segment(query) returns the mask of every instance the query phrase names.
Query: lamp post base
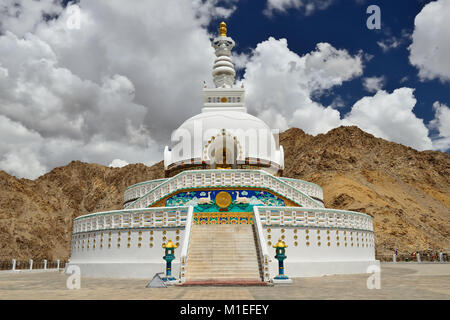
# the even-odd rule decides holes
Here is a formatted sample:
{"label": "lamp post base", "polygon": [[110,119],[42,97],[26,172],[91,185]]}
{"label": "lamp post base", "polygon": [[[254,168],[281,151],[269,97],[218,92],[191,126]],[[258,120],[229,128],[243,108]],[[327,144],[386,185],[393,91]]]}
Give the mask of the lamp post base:
{"label": "lamp post base", "polygon": [[176,278],[172,276],[165,276],[161,278],[164,282],[167,282],[176,281]]}
{"label": "lamp post base", "polygon": [[274,277],[272,281],[274,285],[275,284],[291,284],[292,282],[292,280],[287,277],[282,279],[277,279],[277,277],[275,277],[275,279]]}

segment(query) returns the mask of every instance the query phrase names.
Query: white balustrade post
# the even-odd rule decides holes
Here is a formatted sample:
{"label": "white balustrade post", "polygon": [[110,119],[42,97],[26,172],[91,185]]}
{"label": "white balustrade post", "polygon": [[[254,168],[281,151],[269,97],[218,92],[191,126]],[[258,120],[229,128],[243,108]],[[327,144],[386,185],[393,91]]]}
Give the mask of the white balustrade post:
{"label": "white balustrade post", "polygon": [[16,267],[16,259],[12,259],[12,271],[15,271]]}
{"label": "white balustrade post", "polygon": [[439,259],[442,264],[444,261],[443,257],[443,253],[441,251],[439,254]]}
{"label": "white balustrade post", "polygon": [[44,259],[44,270],[47,270],[47,261],[48,260]]}
{"label": "white balustrade post", "polygon": [[393,262],[396,263],[397,262],[396,255],[397,254],[393,254]]}
{"label": "white balustrade post", "polygon": [[29,269],[31,272],[33,265],[33,260],[31,259],[29,260],[30,264]]}
{"label": "white balustrade post", "polygon": [[417,255],[417,262],[420,263],[421,263],[421,259],[420,254],[418,251],[416,257]]}

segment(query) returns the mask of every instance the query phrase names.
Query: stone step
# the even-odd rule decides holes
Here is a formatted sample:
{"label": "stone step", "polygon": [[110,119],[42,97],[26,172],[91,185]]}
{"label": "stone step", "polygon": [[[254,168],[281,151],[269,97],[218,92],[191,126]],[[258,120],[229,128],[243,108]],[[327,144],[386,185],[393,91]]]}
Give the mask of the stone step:
{"label": "stone step", "polygon": [[210,251],[204,252],[207,250],[200,250],[199,249],[195,250],[189,251],[189,256],[193,256],[195,255],[208,257],[206,256],[227,256],[225,255],[242,256],[255,255],[256,253],[256,248],[255,250],[243,251],[238,250],[234,251],[233,250],[215,251]]}
{"label": "stone step", "polygon": [[207,241],[209,242],[216,243],[220,243],[225,244],[221,241],[227,241],[228,239],[235,240],[239,240],[246,241],[250,242],[254,240],[254,238],[248,238],[238,237],[230,238],[232,237],[227,237],[215,236],[217,237],[206,238],[208,237],[196,238],[191,238],[191,240]]}
{"label": "stone step", "polygon": [[217,280],[211,279],[213,280],[202,280],[188,281],[180,285],[183,286],[237,286],[266,286],[269,285],[265,282],[264,282],[259,279],[258,280],[252,279],[234,279],[230,280],[226,279],[222,280]]}
{"label": "stone step", "polygon": [[201,272],[214,272],[212,271],[219,273],[243,273],[241,272],[248,273],[258,273],[259,271],[258,269],[250,268],[249,267],[245,268],[232,268],[225,270],[217,268],[189,268],[188,266],[187,271],[190,272],[194,272],[194,273],[198,271]]}
{"label": "stone step", "polygon": [[235,280],[257,280],[261,281],[262,280],[258,277],[241,277],[233,275],[234,276],[218,276],[210,275],[212,276],[193,277],[188,277],[187,280],[188,281],[210,280],[220,280],[224,279]]}
{"label": "stone step", "polygon": [[195,280],[218,280],[222,279],[226,280],[247,279],[254,281],[261,281],[260,275],[260,271],[252,225],[193,225],[192,230],[187,260],[186,277],[188,281]]}
{"label": "stone step", "polygon": [[249,275],[254,275],[258,276],[259,274],[259,269],[258,271],[250,270],[230,270],[226,272],[222,272],[219,270],[201,269],[203,270],[189,270],[188,268],[187,273],[188,276],[199,275],[207,274],[216,275],[244,275],[242,274]]}
{"label": "stone step", "polygon": [[235,274],[237,273],[230,274],[226,274],[206,273],[198,273],[200,274],[192,275],[188,275],[187,279],[227,279],[225,278],[232,279],[260,279],[259,274]]}
{"label": "stone step", "polygon": [[202,272],[204,273],[199,272],[199,273],[188,274],[188,279],[196,278],[200,279],[211,278],[235,278],[240,279],[247,278],[259,278],[259,273],[224,273],[206,272]]}
{"label": "stone step", "polygon": [[194,256],[190,256],[187,261],[190,262],[205,263],[209,263],[213,261],[218,261],[216,262],[223,261],[228,261],[231,263],[253,263],[256,261],[258,261],[256,257],[239,257],[219,256],[210,257]]}
{"label": "stone step", "polygon": [[240,256],[234,255],[232,256],[226,255],[206,256],[198,255],[193,255],[188,257],[187,261],[193,262],[197,262],[201,263],[201,262],[222,261],[229,261],[235,263],[246,263],[256,261],[258,261],[257,257],[253,256]]}

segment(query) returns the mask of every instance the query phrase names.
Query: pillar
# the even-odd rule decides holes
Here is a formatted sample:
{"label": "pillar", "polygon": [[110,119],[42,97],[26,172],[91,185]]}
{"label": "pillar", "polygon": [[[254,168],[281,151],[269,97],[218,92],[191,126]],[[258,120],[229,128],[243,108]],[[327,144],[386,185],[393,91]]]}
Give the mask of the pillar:
{"label": "pillar", "polygon": [[60,261],[58,258],[57,263],[57,271],[59,271],[60,265]]}
{"label": "pillar", "polygon": [[16,267],[16,260],[14,259],[12,259],[12,271],[15,271]]}
{"label": "pillar", "polygon": [[420,263],[421,263],[421,259],[420,254],[418,251],[416,257],[417,255],[417,262]]}
{"label": "pillar", "polygon": [[31,272],[33,265],[33,260],[31,259],[29,260],[30,264],[29,269]]}
{"label": "pillar", "polygon": [[442,264],[444,262],[443,255],[443,254],[441,251],[439,254],[439,260]]}
{"label": "pillar", "polygon": [[48,260],[44,259],[44,270],[47,270],[47,261]]}
{"label": "pillar", "polygon": [[393,254],[393,263],[396,263],[397,262],[396,255],[397,254]]}

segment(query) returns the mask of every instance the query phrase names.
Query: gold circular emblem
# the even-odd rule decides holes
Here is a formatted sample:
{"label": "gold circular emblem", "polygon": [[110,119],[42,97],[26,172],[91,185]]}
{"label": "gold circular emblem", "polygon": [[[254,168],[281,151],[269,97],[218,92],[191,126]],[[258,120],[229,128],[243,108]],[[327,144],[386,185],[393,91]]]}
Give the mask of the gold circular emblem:
{"label": "gold circular emblem", "polygon": [[226,97],[222,97],[221,100],[222,104],[223,103],[227,102],[227,98]]}
{"label": "gold circular emblem", "polygon": [[221,208],[223,208],[227,207],[231,204],[232,200],[232,199],[231,195],[228,192],[222,191],[216,195],[215,200],[216,204]]}

